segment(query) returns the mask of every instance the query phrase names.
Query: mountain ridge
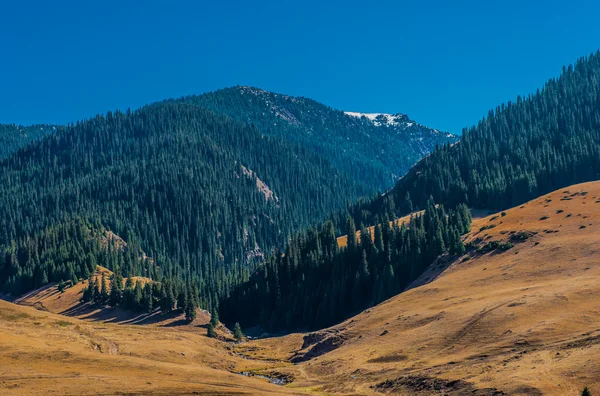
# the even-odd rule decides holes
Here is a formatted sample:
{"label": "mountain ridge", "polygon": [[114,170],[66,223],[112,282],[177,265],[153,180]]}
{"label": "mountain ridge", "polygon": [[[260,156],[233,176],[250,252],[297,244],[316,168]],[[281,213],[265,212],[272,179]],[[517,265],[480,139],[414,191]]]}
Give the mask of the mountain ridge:
{"label": "mountain ridge", "polygon": [[413,121],[403,115],[401,123],[384,123],[373,122],[367,118],[355,117],[309,98],[280,94],[249,86],[235,86],[199,95],[192,95],[166,101],[194,104],[255,126],[265,134],[282,137],[290,140],[323,156],[339,169],[356,174],[356,180],[365,179],[382,191],[386,190],[420,158],[430,153],[436,146],[457,141],[458,136],[438,131]]}

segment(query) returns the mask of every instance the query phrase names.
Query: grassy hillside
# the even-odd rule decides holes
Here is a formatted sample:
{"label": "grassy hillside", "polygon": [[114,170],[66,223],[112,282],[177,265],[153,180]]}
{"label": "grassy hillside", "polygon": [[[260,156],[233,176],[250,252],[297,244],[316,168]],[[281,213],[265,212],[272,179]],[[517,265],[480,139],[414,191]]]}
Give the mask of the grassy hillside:
{"label": "grassy hillside", "polygon": [[206,331],[200,327],[141,326],[85,321],[17,305],[0,300],[0,393],[7,396],[18,395],[46,395],[50,394],[73,395],[122,394],[167,395],[273,395],[302,394],[291,389],[271,384],[265,379],[244,376],[236,373],[244,371],[271,369],[286,362],[273,363],[244,359],[228,344],[205,337]]}
{"label": "grassy hillside", "polygon": [[505,394],[516,395],[578,395],[584,386],[589,386],[593,394],[598,392],[600,337],[597,324],[600,319],[597,297],[600,292],[600,269],[597,259],[600,253],[600,233],[594,230],[600,226],[600,181],[564,188],[515,208],[474,220],[472,230],[464,239],[471,248],[466,254],[449,263],[441,260],[419,279],[412,289],[367,310],[340,325],[300,338],[295,335],[278,339],[276,350],[270,340],[253,342],[257,356],[270,354],[304,362],[288,369],[297,376],[296,385],[333,394],[374,394],[429,395],[443,390],[450,395],[474,394],[479,395]]}
{"label": "grassy hillside", "polygon": [[[587,385],[593,394],[598,392],[600,340],[597,297],[600,293],[600,269],[597,258],[600,253],[600,233],[593,231],[600,226],[600,181],[567,187],[509,210],[475,218],[471,232],[463,237],[470,250],[451,262],[442,258],[415,282],[410,289],[334,327],[311,333],[255,340],[234,345],[206,338],[202,322],[178,327],[162,321],[146,326],[108,323],[92,316],[85,320],[40,311],[0,301],[0,357],[3,371],[0,386],[3,394],[47,394],[50,390],[64,395],[76,388],[78,394],[130,392],[148,394],[213,394],[416,395],[576,395]],[[236,375],[243,370],[293,381],[284,387],[269,384],[267,380]],[[41,290],[35,296],[50,301]]]}

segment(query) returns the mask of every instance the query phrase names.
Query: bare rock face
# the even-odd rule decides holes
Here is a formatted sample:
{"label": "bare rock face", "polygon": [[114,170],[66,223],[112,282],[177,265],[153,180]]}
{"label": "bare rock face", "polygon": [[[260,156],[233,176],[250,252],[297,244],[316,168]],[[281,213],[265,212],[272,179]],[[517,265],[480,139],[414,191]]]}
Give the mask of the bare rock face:
{"label": "bare rock face", "polygon": [[346,338],[338,332],[340,331],[319,331],[321,332],[310,333],[305,336],[301,351],[291,358],[291,362],[296,363],[306,361],[325,354],[334,350],[342,346]]}

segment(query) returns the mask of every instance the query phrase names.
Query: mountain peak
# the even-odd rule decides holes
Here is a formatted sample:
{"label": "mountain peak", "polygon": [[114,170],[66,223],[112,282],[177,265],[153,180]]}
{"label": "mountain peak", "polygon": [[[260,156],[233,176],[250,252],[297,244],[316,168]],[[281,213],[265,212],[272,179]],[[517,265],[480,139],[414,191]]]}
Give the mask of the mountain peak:
{"label": "mountain peak", "polygon": [[349,116],[359,118],[366,118],[372,122],[375,126],[379,126],[386,125],[395,126],[404,125],[408,127],[414,124],[407,115],[399,113],[394,114],[382,113],[371,113],[349,112],[343,112]]}

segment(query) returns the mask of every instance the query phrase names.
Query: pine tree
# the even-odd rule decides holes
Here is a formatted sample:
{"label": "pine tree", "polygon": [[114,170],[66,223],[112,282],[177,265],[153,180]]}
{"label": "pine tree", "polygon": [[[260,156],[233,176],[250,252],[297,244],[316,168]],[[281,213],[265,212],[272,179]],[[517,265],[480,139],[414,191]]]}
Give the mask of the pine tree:
{"label": "pine tree", "polygon": [[174,304],[174,300],[172,292],[169,284],[165,283],[162,288],[160,303],[161,312],[165,315],[170,313],[173,309]]}
{"label": "pine tree", "polygon": [[123,277],[118,274],[114,274],[111,284],[110,291],[109,302],[111,307],[115,307],[123,302]]}
{"label": "pine tree", "polygon": [[138,311],[142,311],[144,307],[143,304],[143,289],[141,283],[141,282],[136,280],[134,288],[134,294],[133,292],[134,299],[133,310]]}
{"label": "pine tree", "polygon": [[211,338],[216,338],[217,336],[217,334],[214,327],[212,323],[208,323],[207,328],[207,336]]}
{"label": "pine tree", "polygon": [[149,282],[144,285],[143,291],[142,304],[142,308],[143,312],[147,313],[151,313],[153,309],[153,300],[152,287]]}
{"label": "pine tree", "polygon": [[210,322],[213,326],[215,328],[218,326],[219,322],[219,316],[218,312],[216,308],[212,308],[214,309],[211,312],[211,317]]}
{"label": "pine tree", "polygon": [[105,274],[103,271],[101,278],[101,287],[99,300],[98,300],[100,304],[105,304],[108,302],[109,298],[109,294],[106,279]]}
{"label": "pine tree", "polygon": [[233,330],[234,337],[237,342],[241,342],[243,339],[243,334],[240,326],[238,322],[236,322],[234,328],[234,332]]}
{"label": "pine tree", "polygon": [[188,304],[188,298],[187,291],[186,289],[182,289],[178,294],[177,299],[177,309],[180,313],[184,313],[186,308]]}
{"label": "pine tree", "polygon": [[584,386],[583,392],[582,390],[581,396],[591,396],[591,392],[589,390],[587,386],[585,388]]}
{"label": "pine tree", "polygon": [[192,301],[189,301],[185,309],[185,313],[186,319],[188,322],[192,322],[196,317],[196,308]]}

